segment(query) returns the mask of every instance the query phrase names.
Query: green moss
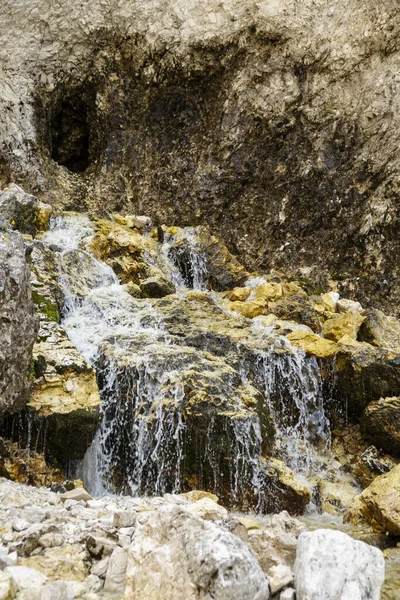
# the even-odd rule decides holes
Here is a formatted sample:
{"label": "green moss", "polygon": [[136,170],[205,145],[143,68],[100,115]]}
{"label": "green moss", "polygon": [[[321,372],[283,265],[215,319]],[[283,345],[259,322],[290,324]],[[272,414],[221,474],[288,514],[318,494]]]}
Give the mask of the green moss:
{"label": "green moss", "polygon": [[44,296],[37,291],[32,289],[32,296],[33,300],[37,307],[40,313],[41,313],[45,316],[47,321],[53,321],[59,323],[59,317],[58,308],[56,304],[49,298]]}

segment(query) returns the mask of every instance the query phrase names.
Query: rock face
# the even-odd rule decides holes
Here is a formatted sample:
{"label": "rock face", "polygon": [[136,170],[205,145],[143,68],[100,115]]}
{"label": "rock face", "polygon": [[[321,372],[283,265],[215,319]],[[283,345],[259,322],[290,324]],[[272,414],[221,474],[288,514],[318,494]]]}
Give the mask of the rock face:
{"label": "rock face", "polygon": [[313,600],[319,598],[323,598],[327,600],[354,599],[368,598],[372,600],[379,600],[380,592],[384,579],[384,559],[381,551],[362,542],[356,541],[339,531],[321,529],[313,532],[306,532],[299,535],[295,568],[295,577],[296,599],[301,600]]}
{"label": "rock face", "polygon": [[395,350],[400,350],[400,321],[392,317],[386,315],[381,311],[377,309],[370,309],[367,313],[365,321],[361,329],[359,337],[360,340],[370,343],[375,346]]}
{"label": "rock face", "polygon": [[20,234],[8,230],[0,227],[0,316],[1,320],[0,335],[0,417],[15,411],[24,406],[28,399],[28,393],[32,384],[30,379],[32,354],[32,348],[37,335],[38,321],[35,313],[31,294],[29,269],[26,263],[24,245]]}
{"label": "rock face", "polygon": [[400,536],[400,465],[397,465],[387,473],[375,478],[369,487],[364,490],[357,500],[363,514],[366,519],[377,529],[384,532],[388,531],[394,535]]}
{"label": "rock face", "polygon": [[[380,301],[389,311],[399,305],[397,211],[399,83],[397,77],[399,45],[397,2],[386,0],[380,12],[372,0],[339,0],[333,12],[330,0],[267,2],[229,0],[224,5],[208,0],[194,10],[183,0],[93,2],[82,12],[79,0],[57,8],[51,0],[36,0],[3,9],[1,17],[3,78],[0,91],[1,178],[17,177],[50,201],[70,206],[93,204],[110,211],[123,209],[129,214],[148,214],[155,221],[183,224],[207,223],[253,266],[266,264],[292,269],[314,280],[330,275],[353,294],[356,277],[359,296]],[[43,35],[39,14],[51,25]]]}
{"label": "rock face", "polygon": [[367,407],[361,417],[360,422],[363,434],[374,444],[392,454],[400,456],[400,397],[393,397],[391,398],[382,398],[375,402],[371,402]]}
{"label": "rock face", "polygon": [[222,600],[268,600],[269,596],[268,582],[250,549],[237,537],[228,532],[224,533],[212,523],[203,521],[189,515],[177,506],[171,510],[160,509],[148,518],[137,528],[133,542],[129,549],[127,573],[127,585],[124,598],[128,599],[135,595],[145,600],[163,600],[167,598],[184,598],[188,600],[194,600],[198,598]]}

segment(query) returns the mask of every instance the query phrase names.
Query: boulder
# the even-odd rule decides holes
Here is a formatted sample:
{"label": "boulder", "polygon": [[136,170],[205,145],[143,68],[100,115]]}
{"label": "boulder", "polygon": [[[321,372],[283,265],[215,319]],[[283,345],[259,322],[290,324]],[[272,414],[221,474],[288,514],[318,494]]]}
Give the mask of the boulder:
{"label": "boulder", "polygon": [[325,529],[320,529],[312,532],[305,532],[299,535],[296,560],[294,569],[295,577],[296,599],[301,600],[310,600],[322,598],[326,600],[355,599],[369,598],[371,600],[380,600],[380,591],[384,581],[384,560],[382,552],[378,549],[359,541],[354,540],[343,532]]}
{"label": "boulder", "polygon": [[265,512],[279,512],[286,509],[290,514],[297,515],[302,515],[311,499],[311,490],[299,480],[288,466],[282,461],[276,458],[269,457],[260,459],[262,477],[260,477],[260,483],[262,492],[260,505]]}
{"label": "boulder", "polygon": [[8,221],[13,227],[21,232],[34,235],[36,232],[36,220],[37,206],[38,202],[36,197],[26,193],[22,188],[15,184],[11,184],[0,193],[0,215]]}
{"label": "boulder", "polygon": [[229,300],[232,302],[237,302],[235,301],[243,302],[247,300],[251,293],[251,288],[245,287],[235,287],[232,291],[229,296]]}
{"label": "boulder", "polygon": [[379,448],[381,448],[392,454],[400,456],[400,397],[393,397],[389,398],[382,398],[369,404],[364,411],[360,419],[361,430],[364,436]]}
{"label": "boulder", "polygon": [[337,343],[345,335],[357,340],[357,335],[360,327],[364,320],[364,317],[358,312],[354,311],[354,312],[341,313],[333,315],[331,318],[324,322],[322,329],[322,333],[324,337]]}
{"label": "boulder", "polygon": [[397,465],[387,473],[376,477],[369,486],[362,492],[358,498],[362,513],[365,518],[376,530],[390,533],[400,537],[400,465]]}
{"label": "boulder", "polygon": [[348,412],[351,417],[359,417],[369,403],[380,398],[400,395],[400,354],[381,348],[377,348],[367,343],[353,340],[346,335],[340,342],[340,349],[336,356],[336,375],[335,379],[336,393],[348,408]]}
{"label": "boulder", "polygon": [[318,314],[314,309],[310,301],[306,295],[297,294],[299,293],[287,295],[273,302],[268,302],[268,311],[272,313],[281,319],[297,322],[307,326],[313,331],[317,333],[321,332],[321,326]]}
{"label": "boulder", "polygon": [[378,309],[370,309],[367,313],[363,324],[359,333],[359,340],[367,342],[377,347],[400,351],[400,321],[394,317],[388,316]]}
{"label": "boulder", "polygon": [[238,301],[234,301],[229,304],[229,309],[234,312],[236,312],[247,318],[251,319],[258,316],[262,315],[264,312],[264,303],[257,301],[248,301],[244,302]]}
{"label": "boulder", "polygon": [[174,294],[176,291],[174,284],[170,281],[162,277],[151,277],[144,280],[140,282],[140,289],[144,297],[153,298],[161,298],[170,294]]}
{"label": "boulder", "polygon": [[23,407],[28,400],[32,385],[32,350],[38,329],[38,321],[33,305],[30,282],[30,273],[25,258],[25,253],[23,240],[19,233],[10,231],[0,226],[0,313],[1,317],[0,340],[0,418]]}
{"label": "boulder", "polygon": [[299,329],[286,335],[293,346],[304,350],[308,355],[317,357],[318,358],[328,358],[335,355],[339,348],[334,342],[325,339],[311,332],[301,329]]}
{"label": "boulder", "polygon": [[126,587],[124,599],[138,596],[143,600],[164,600],[168,598],[185,598],[185,600],[197,600],[200,594],[204,599],[227,600],[268,600],[269,596],[268,582],[250,548],[236,536],[213,523],[196,518],[179,507],[162,507],[152,514],[142,523],[138,524],[129,550]]}

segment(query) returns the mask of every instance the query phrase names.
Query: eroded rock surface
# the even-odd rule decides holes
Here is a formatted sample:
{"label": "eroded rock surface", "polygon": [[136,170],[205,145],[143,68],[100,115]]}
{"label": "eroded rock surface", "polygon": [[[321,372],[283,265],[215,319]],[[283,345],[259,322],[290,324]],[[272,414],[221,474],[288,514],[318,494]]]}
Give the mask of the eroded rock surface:
{"label": "eroded rock surface", "polygon": [[0,318],[1,322],[0,333],[0,417],[22,408],[29,398],[29,392],[32,386],[32,348],[38,331],[38,321],[32,299],[30,283],[30,273],[25,258],[25,253],[23,239],[19,233],[10,231],[4,223],[0,227]]}

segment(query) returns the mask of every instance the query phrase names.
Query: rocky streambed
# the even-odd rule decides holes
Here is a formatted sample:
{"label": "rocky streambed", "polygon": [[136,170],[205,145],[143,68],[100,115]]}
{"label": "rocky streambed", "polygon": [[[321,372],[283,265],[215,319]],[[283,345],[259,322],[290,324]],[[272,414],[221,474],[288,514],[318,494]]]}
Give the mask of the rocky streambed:
{"label": "rocky streambed", "polygon": [[[378,598],[383,579],[383,556],[377,545],[387,554],[390,575],[381,597],[395,598],[398,591],[396,543],[400,535],[399,399],[400,393],[400,322],[374,308],[365,309],[353,299],[340,297],[334,285],[322,291],[275,271],[249,273],[205,227],[153,226],[148,217],[75,213],[57,214],[15,185],[0,195],[16,215],[3,212],[0,249],[4,256],[0,306],[8,327],[0,332],[7,352],[0,357],[0,369],[12,383],[2,389],[1,462],[3,589],[5,598],[97,598],[268,598],[270,593],[285,600],[296,597]],[[367,543],[360,546],[342,532],[304,532],[315,526],[292,518],[306,513],[319,523],[321,513]],[[80,478],[84,486],[65,492],[64,480]],[[24,486],[27,482],[62,492]],[[326,564],[334,565],[328,578]]]}

